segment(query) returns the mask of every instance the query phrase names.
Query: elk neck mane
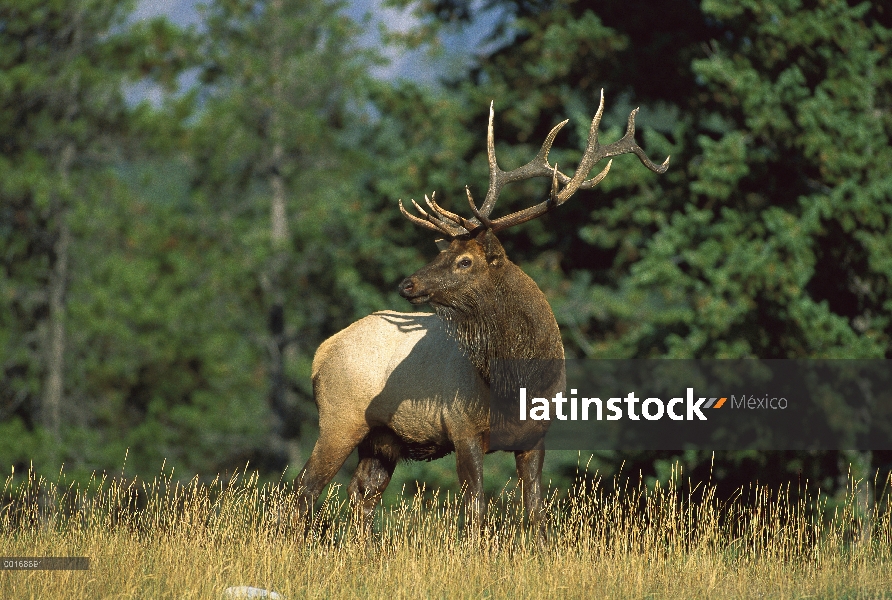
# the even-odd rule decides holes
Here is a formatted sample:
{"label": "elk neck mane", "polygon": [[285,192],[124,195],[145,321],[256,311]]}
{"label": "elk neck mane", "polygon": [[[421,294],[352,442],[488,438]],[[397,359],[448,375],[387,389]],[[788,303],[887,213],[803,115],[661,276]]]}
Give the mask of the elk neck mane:
{"label": "elk neck mane", "polygon": [[434,310],[446,327],[447,333],[457,342],[486,383],[491,384],[491,366],[495,359],[563,359],[563,347],[559,330],[551,309],[544,295],[532,279],[507,258],[503,258],[503,264],[495,269],[491,269],[485,283],[463,291],[450,305],[433,304]]}

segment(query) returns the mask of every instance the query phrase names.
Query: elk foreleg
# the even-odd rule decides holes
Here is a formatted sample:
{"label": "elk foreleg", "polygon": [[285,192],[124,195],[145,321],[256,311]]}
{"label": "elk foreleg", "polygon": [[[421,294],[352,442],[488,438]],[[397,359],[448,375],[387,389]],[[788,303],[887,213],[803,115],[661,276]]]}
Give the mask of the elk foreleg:
{"label": "elk foreleg", "polygon": [[483,461],[484,453],[482,441],[479,437],[469,439],[455,440],[456,465],[459,482],[464,495],[463,500],[466,524],[475,533],[480,531],[483,521],[485,506],[483,495]]}
{"label": "elk foreleg", "polygon": [[542,527],[542,500],[541,477],[544,460],[544,441],[540,440],[535,447],[529,450],[515,452],[516,466],[518,479],[522,488],[522,495],[526,518],[531,528],[539,528],[540,535],[545,533]]}

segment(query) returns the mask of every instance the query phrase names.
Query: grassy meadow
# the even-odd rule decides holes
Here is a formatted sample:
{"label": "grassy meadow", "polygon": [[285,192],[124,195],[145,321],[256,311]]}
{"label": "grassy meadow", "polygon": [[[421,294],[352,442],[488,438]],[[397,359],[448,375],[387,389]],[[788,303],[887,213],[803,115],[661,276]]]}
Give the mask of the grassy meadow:
{"label": "grassy meadow", "polygon": [[867,501],[891,482],[851,483],[848,494],[832,502],[815,491],[795,494],[753,488],[728,501],[719,502],[708,486],[689,486],[678,473],[665,485],[606,485],[595,477],[581,477],[572,490],[550,494],[546,510],[547,540],[528,534],[519,518],[515,490],[508,486],[490,502],[485,533],[466,534],[454,496],[436,493],[403,498],[379,510],[374,536],[363,539],[353,521],[341,487],[334,486],[316,511],[313,527],[306,536],[290,528],[294,497],[287,485],[260,484],[256,475],[242,474],[225,481],[177,483],[168,476],[140,482],[95,477],[87,483],[62,485],[32,476],[6,479],[0,509],[0,557],[87,556],[92,560],[87,571],[0,571],[0,598],[221,598],[228,586],[252,586],[276,591],[285,598],[567,598],[892,598],[892,521],[888,502]]}

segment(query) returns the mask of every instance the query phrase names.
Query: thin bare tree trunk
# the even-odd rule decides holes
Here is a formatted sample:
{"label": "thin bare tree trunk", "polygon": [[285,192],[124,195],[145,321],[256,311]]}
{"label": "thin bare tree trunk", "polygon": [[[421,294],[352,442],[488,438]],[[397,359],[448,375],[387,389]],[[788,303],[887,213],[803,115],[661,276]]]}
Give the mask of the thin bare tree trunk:
{"label": "thin bare tree trunk", "polygon": [[286,186],[282,173],[284,166],[284,134],[282,122],[281,106],[284,101],[283,84],[283,57],[281,23],[282,0],[273,0],[270,5],[274,27],[271,65],[274,76],[271,92],[272,106],[270,121],[270,140],[272,144],[269,181],[271,191],[270,222],[270,234],[272,255],[269,277],[270,288],[269,292],[270,300],[268,319],[270,339],[270,403],[274,419],[272,435],[273,441],[271,451],[276,463],[285,463],[288,459],[284,436],[286,422],[288,418],[288,388],[285,370],[285,353],[288,343],[284,313],[284,294],[282,278],[287,258],[289,235]]}
{"label": "thin bare tree trunk", "polygon": [[282,124],[281,107],[284,100],[283,80],[285,76],[283,72],[283,50],[281,26],[282,0],[272,0],[270,8],[274,25],[273,44],[271,63],[273,78],[271,93],[272,103],[270,134],[272,146],[270,184],[272,192],[271,211],[271,239],[274,253],[283,251],[288,238],[288,225],[286,207],[286,196],[285,183],[282,174],[284,154],[284,133]]}
{"label": "thin bare tree trunk", "polygon": [[[56,443],[60,442],[60,417],[64,391],[65,315],[65,293],[67,288],[70,239],[70,232],[64,201],[57,197],[54,210],[57,223],[57,236],[54,245],[55,260],[49,282],[48,298],[49,318],[49,327],[46,357],[46,375],[44,386],[41,421],[44,426],[52,435]],[[74,144],[70,142],[63,148],[59,168],[63,187],[67,184],[70,167],[74,159]]]}
{"label": "thin bare tree trunk", "polygon": [[[284,155],[283,145],[281,141],[274,141],[272,155],[273,171],[270,177],[270,184],[272,192],[271,209],[271,240],[274,251],[281,252],[286,244],[289,236],[288,220],[286,209],[286,192],[284,180],[280,172]],[[274,121],[280,121],[275,116]],[[275,127],[281,127],[276,122]],[[273,137],[281,137],[279,134]]]}
{"label": "thin bare tree trunk", "polygon": [[65,304],[64,297],[66,286],[68,266],[68,249],[70,241],[70,232],[63,213],[58,213],[59,224],[58,237],[54,247],[56,260],[50,280],[49,293],[49,337],[46,379],[44,387],[43,414],[43,423],[58,443],[59,439],[60,408],[62,403],[65,341],[65,325],[64,320]]}
{"label": "thin bare tree trunk", "polygon": [[[54,245],[54,262],[48,285],[48,295],[49,323],[46,348],[46,369],[41,410],[41,421],[52,437],[54,442],[50,457],[51,465],[56,466],[61,439],[60,435],[61,413],[64,393],[65,317],[66,308],[65,297],[69,274],[69,252],[71,236],[68,220],[67,199],[70,171],[75,159],[76,147],[74,141],[69,139],[61,146],[57,164],[58,182],[59,186],[54,192],[51,205],[52,215],[56,222],[56,239]],[[66,93],[64,122],[71,122],[77,115],[79,108],[80,76],[76,70],[70,78],[60,77],[60,89]],[[71,40],[65,61],[69,62],[81,51],[82,33],[82,7],[75,10],[70,24]]]}
{"label": "thin bare tree trunk", "polygon": [[[276,421],[274,433],[281,436],[284,432],[284,423],[287,418],[287,385],[285,373],[285,351],[288,344],[287,335],[285,327],[283,277],[284,266],[287,262],[288,229],[286,209],[286,195],[284,179],[275,167],[270,177],[270,186],[272,191],[271,212],[271,237],[272,253],[269,276],[270,286],[269,294],[270,300],[268,318],[271,360],[270,371],[270,402]],[[283,153],[281,143],[275,143],[273,150],[274,164],[278,164]]]}

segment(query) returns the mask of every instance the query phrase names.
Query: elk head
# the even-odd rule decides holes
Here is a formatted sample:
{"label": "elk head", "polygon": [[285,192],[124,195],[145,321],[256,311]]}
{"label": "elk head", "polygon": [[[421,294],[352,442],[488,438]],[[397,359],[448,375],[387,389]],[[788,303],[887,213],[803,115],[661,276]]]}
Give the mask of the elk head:
{"label": "elk head", "polygon": [[[669,157],[660,166],[652,162],[634,140],[636,108],[630,114],[625,135],[619,141],[603,146],[598,141],[599,124],[604,111],[604,97],[602,89],[599,107],[592,121],[586,149],[573,178],[566,176],[548,162],[548,155],[557,133],[568,121],[561,122],[550,131],[537,154],[529,163],[510,171],[503,171],[497,164],[494,147],[493,108],[491,103],[487,139],[487,148],[489,167],[489,189],[479,210],[467,186],[466,193],[473,217],[468,219],[444,209],[435,202],[435,195],[425,199],[429,212],[412,200],[421,217],[410,214],[399,200],[400,210],[410,221],[448,237],[437,241],[442,253],[431,263],[403,281],[399,287],[400,294],[414,304],[429,303],[437,309],[451,307],[461,309],[455,304],[467,296],[466,289],[484,284],[487,277],[512,266],[494,233],[536,218],[562,205],[579,189],[590,189],[602,181],[609,171],[612,159],[596,177],[585,180],[594,165],[605,158],[633,152],[648,169],[662,174],[668,169]],[[552,185],[548,198],[536,205],[496,219],[489,218],[504,184],[535,177],[551,177]]]}
{"label": "elk head", "polygon": [[[562,205],[579,189],[590,189],[602,181],[609,171],[612,161],[595,177],[586,179],[593,166],[603,159],[633,152],[648,169],[662,174],[668,167],[669,157],[660,166],[652,162],[634,140],[636,108],[630,114],[625,135],[616,142],[602,146],[598,140],[598,130],[604,107],[603,89],[599,107],[593,119],[585,152],[573,177],[568,177],[548,162],[548,154],[557,133],[568,121],[561,122],[550,131],[537,154],[529,163],[510,171],[503,171],[497,164],[494,147],[493,109],[491,104],[487,138],[489,170],[489,188],[483,203],[479,208],[466,186],[467,198],[473,218],[466,218],[442,208],[433,197],[424,196],[428,211],[412,200],[421,217],[408,213],[400,200],[400,210],[410,221],[447,237],[438,241],[441,252],[432,262],[404,280],[399,287],[400,294],[414,304],[429,303],[450,328],[484,378],[488,380],[490,360],[494,358],[563,358],[563,349],[558,328],[546,299],[534,282],[507,258],[495,233],[536,218]],[[552,182],[548,198],[536,205],[493,220],[490,216],[504,184],[535,177],[550,177]]]}

